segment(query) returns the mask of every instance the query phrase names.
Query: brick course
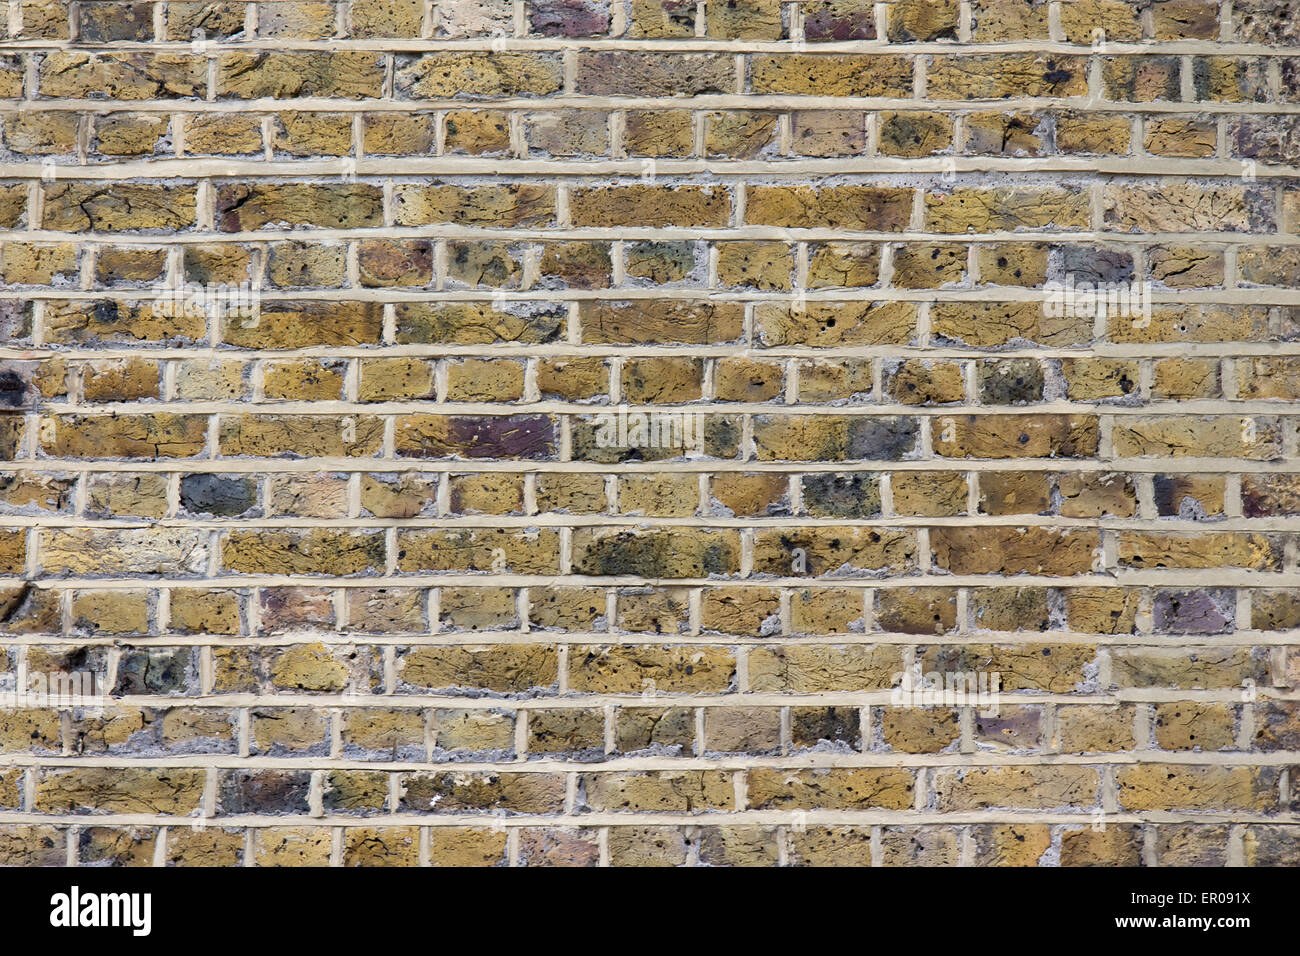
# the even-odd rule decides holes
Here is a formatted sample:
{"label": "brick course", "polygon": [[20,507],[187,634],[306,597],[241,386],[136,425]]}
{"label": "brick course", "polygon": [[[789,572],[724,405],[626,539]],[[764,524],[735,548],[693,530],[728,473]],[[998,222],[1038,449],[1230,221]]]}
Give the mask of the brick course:
{"label": "brick course", "polygon": [[[1268,0],[299,0],[164,2],[20,0],[0,28],[0,693],[0,863],[174,865],[1297,865],[1300,861],[1300,433],[1300,35],[1287,4]],[[1053,310],[1049,289],[1064,281],[1149,286],[1149,315]],[[899,700],[902,681],[997,674],[999,703]],[[102,708],[39,699],[33,677],[90,671],[101,679]]]}

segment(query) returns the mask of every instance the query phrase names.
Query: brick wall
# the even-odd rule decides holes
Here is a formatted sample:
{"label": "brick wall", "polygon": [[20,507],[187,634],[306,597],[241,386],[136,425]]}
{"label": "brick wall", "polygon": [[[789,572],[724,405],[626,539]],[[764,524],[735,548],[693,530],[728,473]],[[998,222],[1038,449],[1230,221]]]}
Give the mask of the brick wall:
{"label": "brick wall", "polygon": [[[1300,501],[1295,400],[1300,389],[1300,9],[1292,0],[896,0],[434,0],[326,2],[15,2],[0,5],[0,460],[0,861],[51,864],[1279,864],[1300,862]],[[1102,307],[1069,289],[1102,288]]]}

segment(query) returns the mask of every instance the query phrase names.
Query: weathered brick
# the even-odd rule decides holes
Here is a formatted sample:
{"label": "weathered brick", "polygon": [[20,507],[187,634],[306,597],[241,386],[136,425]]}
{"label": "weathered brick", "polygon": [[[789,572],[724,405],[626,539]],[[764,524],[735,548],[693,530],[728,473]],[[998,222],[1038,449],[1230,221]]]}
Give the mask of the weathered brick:
{"label": "weathered brick", "polygon": [[379,54],[368,52],[335,52],[327,53],[271,51],[267,52],[225,52],[217,58],[216,93],[218,97],[243,99],[305,97],[338,97],[352,99],[380,96],[384,77],[384,58]]}
{"label": "weathered brick", "polygon": [[[16,171],[0,188],[0,459],[0,635],[0,690],[36,692],[79,673],[102,681],[103,707],[17,702],[0,722],[0,809],[24,818],[0,832],[0,862],[33,865],[749,865],[1293,865],[1297,722],[1292,520],[1300,511],[1289,403],[1300,397],[1300,310],[1284,302],[1297,270],[1300,191],[1280,173],[1300,162],[1294,0],[800,0],[527,0],[304,0],[256,4],[240,0],[18,0],[1,20],[0,140]],[[1086,295],[1149,282],[1160,301],[1134,309],[1059,298],[1066,281]],[[955,698],[981,676],[996,681],[996,707]]]}

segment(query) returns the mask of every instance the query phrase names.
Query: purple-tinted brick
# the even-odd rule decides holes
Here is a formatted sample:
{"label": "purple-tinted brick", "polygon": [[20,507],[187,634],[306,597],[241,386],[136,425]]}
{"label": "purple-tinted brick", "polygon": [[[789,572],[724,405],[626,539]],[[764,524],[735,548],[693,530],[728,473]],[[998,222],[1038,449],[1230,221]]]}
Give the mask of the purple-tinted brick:
{"label": "purple-tinted brick", "polygon": [[807,41],[838,41],[875,39],[876,33],[874,11],[871,4],[849,0],[826,0],[826,2],[811,5],[805,10],[804,35]]}
{"label": "purple-tinted brick", "polygon": [[610,17],[607,5],[593,0],[540,0],[530,5],[530,28],[532,33],[547,36],[570,37],[582,37],[608,34],[610,27]]}
{"label": "purple-tinted brick", "polygon": [[1256,729],[1254,749],[1267,751],[1300,749],[1300,701],[1269,701],[1257,705],[1255,709],[1255,725]]}
{"label": "purple-tinted brick", "polygon": [[1235,121],[1229,128],[1229,138],[1234,155],[1244,158],[1291,165],[1300,162],[1300,116],[1281,116],[1255,117]]}
{"label": "purple-tinted brick", "polygon": [[989,743],[1009,749],[1031,749],[1039,746],[1041,737],[1042,711],[1035,707],[1007,707],[1003,704],[994,714],[977,706],[975,716],[976,737],[980,743]]}
{"label": "purple-tinted brick", "polygon": [[291,771],[250,769],[222,770],[219,781],[219,810],[225,814],[299,814],[309,812],[310,771]]}
{"label": "purple-tinted brick", "polygon": [[1157,594],[1153,605],[1154,627],[1157,632],[1184,633],[1222,633],[1233,629],[1235,617],[1235,592],[1226,588],[1182,591],[1163,591]]}

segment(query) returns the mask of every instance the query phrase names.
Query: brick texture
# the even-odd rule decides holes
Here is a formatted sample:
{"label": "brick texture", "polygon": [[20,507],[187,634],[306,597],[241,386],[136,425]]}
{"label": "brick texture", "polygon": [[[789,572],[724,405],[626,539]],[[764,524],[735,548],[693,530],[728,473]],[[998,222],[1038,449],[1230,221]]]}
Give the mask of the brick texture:
{"label": "brick texture", "polygon": [[[1300,860],[1300,41],[1293,4],[1264,0],[313,0],[180,2],[20,0],[0,23],[0,864],[165,865],[1298,865]],[[60,675],[90,673],[97,693],[67,702],[45,692]],[[1085,305],[1053,296],[1086,285],[1106,292]],[[1138,288],[1143,310],[1113,297]]]}

